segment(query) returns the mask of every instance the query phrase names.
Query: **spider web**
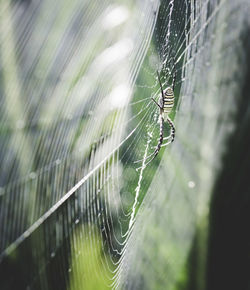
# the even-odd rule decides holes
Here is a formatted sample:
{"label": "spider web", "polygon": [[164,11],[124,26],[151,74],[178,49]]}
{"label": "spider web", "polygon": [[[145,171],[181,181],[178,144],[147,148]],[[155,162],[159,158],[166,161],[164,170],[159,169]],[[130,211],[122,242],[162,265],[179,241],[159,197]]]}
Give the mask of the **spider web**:
{"label": "spider web", "polygon": [[[211,0],[127,1],[73,1],[44,1],[1,1],[0,6],[1,121],[0,226],[0,273],[3,289],[174,289],[178,283],[198,225],[207,228],[208,206],[214,182],[221,165],[221,157],[225,149],[225,140],[234,130],[234,115],[237,109],[237,90],[240,85],[241,44],[238,40],[244,27],[249,5],[248,1]],[[177,74],[175,93],[175,106],[170,115],[176,126],[176,139],[171,145],[161,149],[157,157],[146,167],[147,157],[154,151],[159,139],[159,110],[150,98],[158,99],[161,93],[156,71],[159,71],[164,89],[173,81],[173,72]],[[164,136],[169,135],[169,127],[164,125]]]}

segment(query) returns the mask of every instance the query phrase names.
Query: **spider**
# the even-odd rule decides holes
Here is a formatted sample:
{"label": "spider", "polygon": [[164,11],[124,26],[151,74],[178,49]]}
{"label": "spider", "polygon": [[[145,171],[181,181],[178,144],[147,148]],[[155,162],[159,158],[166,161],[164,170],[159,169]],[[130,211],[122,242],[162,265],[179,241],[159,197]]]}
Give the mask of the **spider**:
{"label": "spider", "polygon": [[[158,80],[160,85],[161,90],[161,94],[159,104],[153,97],[152,100],[159,108],[160,135],[157,146],[156,147],[153,153],[149,155],[146,159],[152,157],[144,166],[147,166],[158,154],[161,148],[162,147],[166,146],[173,142],[175,137],[175,127],[173,121],[169,118],[169,114],[171,111],[174,105],[174,93],[176,77],[176,70],[174,73],[172,82],[172,86],[167,87],[164,91],[161,82],[159,72],[157,71]],[[165,121],[169,124],[171,131],[169,135],[170,136],[164,137],[164,132],[164,121]],[[162,142],[166,140],[169,140],[164,144]],[[136,169],[138,170],[141,169],[143,166],[140,167]],[[141,161],[144,159],[137,161],[136,162],[136,163]]]}

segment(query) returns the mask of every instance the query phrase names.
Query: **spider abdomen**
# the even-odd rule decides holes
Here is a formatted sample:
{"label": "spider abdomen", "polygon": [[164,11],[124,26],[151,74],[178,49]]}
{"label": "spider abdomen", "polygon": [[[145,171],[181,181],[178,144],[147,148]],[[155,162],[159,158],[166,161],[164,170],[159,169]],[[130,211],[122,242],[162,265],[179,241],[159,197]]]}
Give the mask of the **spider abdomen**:
{"label": "spider abdomen", "polygon": [[174,105],[174,96],[173,89],[170,87],[168,87],[164,92],[163,105],[163,109],[165,114],[169,114],[171,111]]}

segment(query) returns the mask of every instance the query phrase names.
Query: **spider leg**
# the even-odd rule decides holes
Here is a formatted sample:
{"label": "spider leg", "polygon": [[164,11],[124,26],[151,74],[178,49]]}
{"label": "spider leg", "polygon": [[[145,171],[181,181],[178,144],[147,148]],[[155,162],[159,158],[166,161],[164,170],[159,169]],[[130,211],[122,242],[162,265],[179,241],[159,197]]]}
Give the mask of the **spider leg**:
{"label": "spider leg", "polygon": [[170,142],[173,142],[175,137],[175,128],[174,124],[171,119],[167,116],[167,122],[169,123],[171,130],[170,136],[172,137],[172,141]]}
{"label": "spider leg", "polygon": [[174,124],[170,118],[168,116],[167,118],[167,122],[169,123],[171,130],[170,135],[162,139],[165,140],[169,140],[167,139],[171,138],[171,140],[167,142],[166,143],[161,145],[161,147],[164,147],[170,144],[174,141],[175,135],[175,128]]}
{"label": "spider leg", "polygon": [[[175,134],[175,130],[171,130],[171,132],[169,136],[164,138],[163,140],[170,140],[168,141],[164,144],[161,145],[161,147],[164,147],[170,144],[174,141]],[[171,140],[168,139],[172,138],[171,139]]]}
{"label": "spider leg", "polygon": [[[172,135],[171,134],[168,136],[163,138],[163,141],[169,140],[171,138],[172,139]],[[173,142],[172,140],[170,142],[166,142],[168,143],[166,144],[161,145],[161,147],[163,147]],[[146,159],[147,159],[153,155],[153,153],[149,155]],[[134,163],[140,162],[138,161],[143,161],[143,159],[135,162]],[[156,147],[151,147],[151,149],[154,149]]]}
{"label": "spider leg", "polygon": [[151,98],[157,106],[161,109],[163,108],[156,102],[154,98]]}
{"label": "spider leg", "polygon": [[175,135],[175,128],[174,124],[170,118],[168,116],[166,121],[169,123],[171,131],[169,135],[168,136],[163,138],[163,141],[167,140],[171,138],[172,139],[171,142],[168,143],[161,146],[165,146],[174,141]]}

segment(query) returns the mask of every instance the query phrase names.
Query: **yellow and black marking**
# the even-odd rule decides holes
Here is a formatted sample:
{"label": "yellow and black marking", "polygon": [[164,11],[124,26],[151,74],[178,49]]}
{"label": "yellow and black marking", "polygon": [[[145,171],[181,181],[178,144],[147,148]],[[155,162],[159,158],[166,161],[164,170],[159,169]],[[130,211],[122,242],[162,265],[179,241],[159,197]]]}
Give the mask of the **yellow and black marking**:
{"label": "yellow and black marking", "polygon": [[163,93],[164,97],[163,98],[163,110],[165,114],[169,114],[174,106],[174,93],[172,88],[170,87],[168,87]]}

